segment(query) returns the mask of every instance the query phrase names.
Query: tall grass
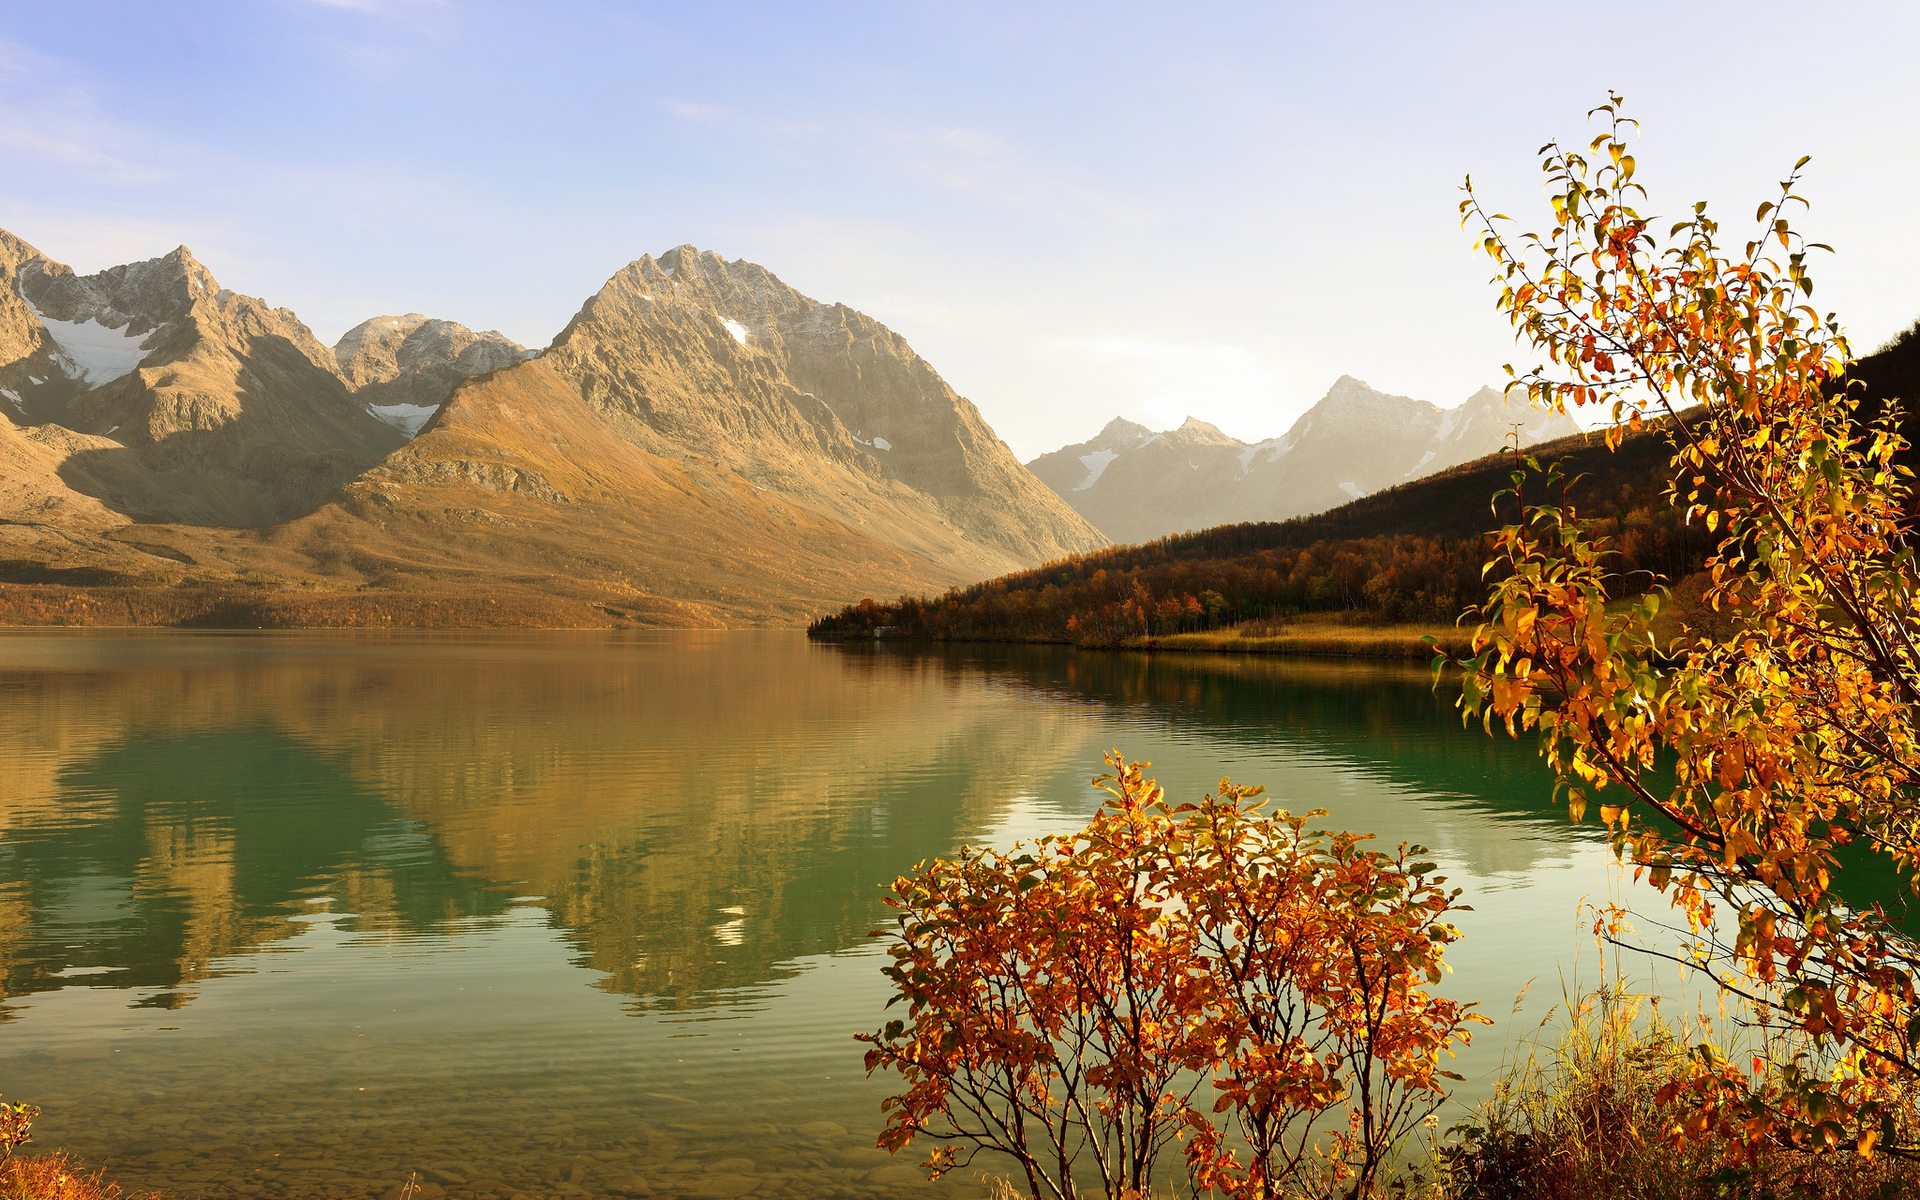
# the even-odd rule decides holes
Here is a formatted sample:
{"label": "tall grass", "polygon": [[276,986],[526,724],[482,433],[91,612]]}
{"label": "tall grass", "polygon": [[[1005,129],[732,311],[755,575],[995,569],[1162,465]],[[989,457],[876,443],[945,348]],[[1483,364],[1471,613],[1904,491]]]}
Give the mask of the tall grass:
{"label": "tall grass", "polygon": [[65,1152],[40,1156],[13,1155],[0,1161],[0,1200],[159,1200],[157,1193],[133,1194],[123,1192],[119,1185],[105,1180],[101,1172],[85,1173]]}
{"label": "tall grass", "polygon": [[1433,1193],[1438,1200],[1860,1200],[1920,1196],[1920,1166],[1879,1157],[1869,1160],[1850,1153],[1811,1154],[1783,1146],[1766,1146],[1752,1163],[1735,1166],[1726,1144],[1709,1141],[1676,1142],[1668,1133],[1686,1114],[1658,1098],[1663,1084],[1685,1073],[1690,1047],[1710,1042],[1729,1058],[1751,1054],[1749,1030],[1739,1022],[1705,1014],[1676,1020],[1653,999],[1634,994],[1618,981],[1589,994],[1567,996],[1555,1037],[1528,1039],[1509,1059],[1493,1095],[1435,1152]]}

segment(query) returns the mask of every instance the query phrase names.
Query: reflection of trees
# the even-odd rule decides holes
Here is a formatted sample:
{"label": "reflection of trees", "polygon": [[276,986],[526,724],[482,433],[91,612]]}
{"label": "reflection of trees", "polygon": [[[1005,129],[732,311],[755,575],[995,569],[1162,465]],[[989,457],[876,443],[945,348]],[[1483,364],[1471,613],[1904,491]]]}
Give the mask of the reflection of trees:
{"label": "reflection of trees", "polygon": [[[1521,873],[1568,853],[1566,816],[1550,807],[1551,778],[1538,761],[1531,745],[1462,730],[1449,691],[1435,691],[1427,669],[1409,664],[1280,656],[1076,651],[1065,647],[952,643],[936,646],[882,642],[845,645],[850,660],[936,659],[949,671],[964,671],[1113,711],[1129,711],[1189,735],[1204,732],[1207,751],[1220,757],[1276,754],[1315,760],[1367,778],[1365,793],[1342,806],[1337,822],[1376,831],[1389,840],[1418,840],[1480,876]],[[1544,836],[1488,837],[1487,818],[1537,827]],[[1286,793],[1282,779],[1247,777],[1237,781],[1276,787],[1275,802],[1299,809],[1310,800]],[[1217,779],[1223,768],[1203,763],[1206,781]]]}

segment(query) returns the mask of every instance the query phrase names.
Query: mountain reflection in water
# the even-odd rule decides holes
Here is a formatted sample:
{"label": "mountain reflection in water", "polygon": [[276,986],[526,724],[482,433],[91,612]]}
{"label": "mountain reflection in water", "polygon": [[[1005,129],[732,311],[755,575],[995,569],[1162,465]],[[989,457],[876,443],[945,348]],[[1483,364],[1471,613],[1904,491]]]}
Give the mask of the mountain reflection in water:
{"label": "mountain reflection in water", "polygon": [[[755,1195],[894,1194],[913,1174],[870,1151],[885,1082],[861,1080],[851,1032],[878,1024],[884,995],[868,933],[884,920],[881,884],[960,845],[1078,827],[1101,798],[1087,783],[1110,745],[1146,759],[1175,796],[1197,796],[1224,775],[1267,785],[1279,806],[1332,809],[1329,823],[1431,846],[1478,907],[1455,967],[1498,1012],[1527,977],[1571,954],[1577,896],[1606,888],[1597,831],[1546,811],[1546,776],[1528,748],[1463,730],[1422,669],[1265,658],[1083,653],[1063,648],[809,644],[796,634],[244,635],[7,635],[0,645],[0,933],[5,996],[0,1091],[47,1107],[46,1135],[174,1195],[382,1193],[409,1162],[437,1165],[446,1193],[484,1198],[520,1190],[722,1194],[744,1178]],[[316,1092],[338,1096],[382,1153],[343,1175],[310,1116]],[[97,1098],[165,1093],[184,1123]],[[517,1140],[502,1134],[536,1100],[547,1124]],[[719,1018],[741,1044],[688,1050]],[[575,1160],[622,1145],[617,1162]],[[781,1149],[741,1157],[741,1139]]]}

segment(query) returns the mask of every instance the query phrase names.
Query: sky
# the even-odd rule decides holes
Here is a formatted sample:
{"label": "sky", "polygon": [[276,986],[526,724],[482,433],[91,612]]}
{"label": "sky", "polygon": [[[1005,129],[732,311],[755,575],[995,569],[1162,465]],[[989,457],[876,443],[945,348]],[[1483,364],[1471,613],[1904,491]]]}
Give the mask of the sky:
{"label": "sky", "polygon": [[543,347],[606,279],[630,260],[686,243],[764,265],[805,294],[864,310],[903,334],[1024,459],[1091,437],[1115,415],[1163,429],[1194,415],[1248,441],[1281,433],[1342,375],[1448,407],[1530,359],[1515,343],[1456,213],[1462,177],[1523,224],[1547,223],[1535,150],[1550,138],[1585,142],[1588,110],[1618,89],[1643,127],[1632,148],[1654,213],[1679,213],[1703,198],[1731,225],[1747,218],[1803,153],[1811,211],[1799,225],[1838,252],[1815,265],[1816,304],[1838,313],[1864,351],[1920,317],[1919,8],[1908,4],[1045,4],[672,4],[466,0],[199,0],[193,3],[0,0],[0,225],[83,273],[189,246],[224,285],[292,309],[327,343],[373,314],[422,311]]}

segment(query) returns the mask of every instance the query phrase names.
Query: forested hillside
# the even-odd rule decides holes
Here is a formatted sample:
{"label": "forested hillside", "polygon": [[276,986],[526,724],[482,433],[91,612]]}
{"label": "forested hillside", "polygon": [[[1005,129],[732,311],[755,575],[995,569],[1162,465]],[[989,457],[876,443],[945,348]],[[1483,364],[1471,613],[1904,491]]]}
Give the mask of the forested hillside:
{"label": "forested hillside", "polygon": [[[1282,522],[1237,524],[1076,556],[932,597],[901,597],[888,603],[865,600],[811,626],[815,637],[895,636],[926,639],[1047,641],[1099,645],[1314,613],[1343,612],[1383,622],[1448,622],[1484,598],[1491,541],[1485,532],[1513,519],[1517,510],[1511,497],[1494,508],[1492,496],[1510,485],[1515,459],[1496,455],[1314,515]],[[1670,473],[1671,446],[1663,427],[1630,437],[1610,453],[1599,438],[1571,437],[1532,449],[1542,465],[1557,462],[1571,482],[1562,497],[1619,539],[1614,578],[1618,594],[1640,592],[1656,580],[1675,585],[1697,570],[1718,539],[1669,506],[1663,495]],[[1857,365],[1870,413],[1888,398],[1910,395],[1920,383],[1919,325]]]}

